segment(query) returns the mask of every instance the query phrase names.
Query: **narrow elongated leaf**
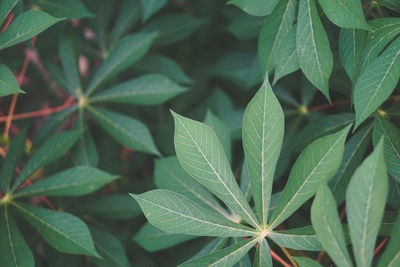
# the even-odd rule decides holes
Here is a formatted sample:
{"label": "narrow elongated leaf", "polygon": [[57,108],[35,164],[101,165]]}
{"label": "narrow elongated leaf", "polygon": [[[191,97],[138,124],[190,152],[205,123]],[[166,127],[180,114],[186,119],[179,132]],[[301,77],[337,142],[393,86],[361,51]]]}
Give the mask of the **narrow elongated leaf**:
{"label": "narrow elongated leaf", "polygon": [[105,60],[95,72],[88,85],[87,94],[89,94],[92,92],[102,83],[116,75],[137,61],[146,54],[158,34],[153,32],[148,33],[138,33],[125,37],[118,42],[112,49]]}
{"label": "narrow elongated leaf", "polygon": [[36,182],[30,186],[25,188],[18,192],[15,196],[38,196],[42,195],[53,196],[76,196],[88,194],[95,191],[104,185],[118,178],[118,176],[112,175],[95,168],[83,166],[77,167],[66,170],[40,181]]}
{"label": "narrow elongated leaf", "polygon": [[23,13],[16,18],[10,25],[0,36],[0,50],[14,45],[21,42],[25,41],[45,30],[62,19],[56,18],[51,16],[44,12],[36,10],[30,10]]}
{"label": "narrow elongated leaf", "polygon": [[115,140],[124,145],[133,149],[149,153],[156,155],[160,155],[156,147],[149,131],[146,125],[139,121],[130,117],[113,112],[104,109],[98,108],[93,108],[91,107],[88,109],[90,113],[98,122]]}
{"label": "narrow elongated leaf", "polygon": [[380,18],[372,20],[369,23],[373,31],[368,32],[367,39],[367,43],[364,49],[360,58],[359,66],[358,71],[358,75],[364,71],[366,67],[372,63],[378,56],[381,52],[400,32],[400,18],[388,18]]}
{"label": "narrow elongated leaf", "polygon": [[320,186],[312,205],[311,212],[311,219],[313,227],[315,230],[319,240],[331,258],[337,266],[345,266],[352,267],[353,265],[347,250],[345,240],[344,234],[337,210],[337,205],[333,196],[328,186],[324,182]]}
{"label": "narrow elongated leaf", "polygon": [[41,144],[48,139],[50,135],[54,133],[57,129],[73,112],[77,110],[77,106],[72,106],[74,107],[71,107],[61,111],[54,114],[43,123],[36,133],[33,142],[35,147],[36,146]]}
{"label": "narrow elongated leaf", "polygon": [[389,46],[376,60],[366,67],[358,79],[354,89],[354,100],[356,115],[356,120],[355,127],[357,127],[376,109],[390,96],[398,82],[400,75],[400,36],[394,41]]}
{"label": "narrow elongated leaf", "polygon": [[75,92],[77,91],[72,90],[72,86],[68,83],[66,78],[60,67],[48,61],[45,61],[45,66],[46,68],[49,72],[52,78],[64,89],[70,94],[76,97],[77,98],[79,98],[79,95]]}
{"label": "narrow elongated leaf", "polygon": [[2,0],[0,4],[0,25],[3,24],[4,20],[6,19],[8,15],[11,11],[16,5],[20,0]]}
{"label": "narrow elongated leaf", "polygon": [[373,139],[374,145],[377,145],[379,141],[382,136],[384,137],[384,157],[387,169],[391,176],[400,182],[400,130],[394,125],[383,118],[378,114],[376,114],[374,124]]}
{"label": "narrow elongated leaf", "polygon": [[377,2],[381,5],[391,9],[395,11],[400,12],[400,3],[396,0],[377,0]]}
{"label": "narrow elongated leaf", "polygon": [[26,93],[22,90],[21,90],[14,76],[10,70],[6,65],[2,64],[0,64],[0,97],[5,96],[16,93]]}
{"label": "narrow elongated leaf", "polygon": [[318,262],[306,257],[293,257],[294,261],[295,260],[299,267],[322,267],[322,265],[318,263]]}
{"label": "narrow elongated leaf", "polygon": [[156,74],[148,74],[117,85],[94,96],[89,100],[92,102],[110,102],[125,103],[145,105],[153,105],[162,103],[186,91],[187,89],[181,86],[164,76]]}
{"label": "narrow elongated leaf", "polygon": [[271,13],[276,5],[277,5],[279,0],[261,0],[257,1],[249,0],[230,0],[227,4],[232,4],[238,7],[248,14],[255,16],[265,16],[271,14]]}
{"label": "narrow elongated leaf", "polygon": [[273,232],[268,235],[268,237],[280,246],[287,248],[298,250],[319,251],[323,249],[323,248],[314,230],[311,226],[306,226],[304,227],[288,230]]}
{"label": "narrow elongated leaf", "polygon": [[304,203],[315,194],[321,182],[327,182],[331,179],[338,169],[342,160],[344,149],[344,145],[350,126],[336,133],[321,138],[315,141],[306,148],[300,155],[296,161],[291,171],[286,185],[283,191],[269,223],[269,229],[273,229],[286,219]]}
{"label": "narrow elongated leaf", "polygon": [[252,199],[251,186],[249,174],[247,164],[245,160],[242,165],[241,173],[240,178],[240,188],[248,203]]}
{"label": "narrow elongated leaf", "polygon": [[149,223],[145,223],[133,239],[137,243],[147,251],[153,252],[168,248],[184,242],[193,239],[197,237],[192,235],[175,234],[163,231],[156,228]]}
{"label": "narrow elongated leaf", "polygon": [[70,0],[66,1],[62,0],[33,0],[32,2],[36,5],[40,7],[40,9],[56,17],[62,18],[75,19],[90,17],[94,15],[78,0]]}
{"label": "narrow elongated leaf", "polygon": [[175,157],[169,157],[165,158],[157,159],[155,163],[155,169],[154,180],[157,187],[161,189],[167,189],[176,192],[185,196],[189,198],[199,204],[207,208],[215,211],[225,216],[226,218],[230,216],[209,191],[199,184],[196,180],[183,170],[177,158]]}
{"label": "narrow elongated leaf", "polygon": [[15,207],[25,220],[29,222],[42,236],[52,247],[61,252],[73,254],[82,254],[97,257],[99,256],[95,249],[90,232],[85,223],[78,218],[70,214],[62,212],[57,212],[21,203],[14,202],[11,204]]}
{"label": "narrow elongated leaf", "polygon": [[260,243],[259,241],[257,248],[254,259],[253,266],[256,267],[273,267],[272,259],[270,251],[270,248],[266,239],[264,237]]}
{"label": "narrow elongated leaf", "polygon": [[225,247],[225,246],[228,242],[231,239],[229,238],[215,238],[214,240],[210,242],[199,250],[195,255],[190,258],[190,260],[194,259],[207,255],[211,254]]}
{"label": "narrow elongated leaf", "polygon": [[339,42],[339,48],[340,58],[343,65],[345,69],[353,84],[355,84],[358,71],[358,66],[360,59],[361,55],[366,44],[366,32],[362,30],[352,29],[341,29],[340,33]]}
{"label": "narrow elongated leaf", "polygon": [[169,190],[157,189],[138,195],[130,195],[138,202],[142,209],[144,214],[152,225],[164,231],[173,233],[206,236],[233,237],[238,237],[254,235],[254,230],[246,226],[241,225],[228,220],[220,215],[209,210],[203,207],[182,195]]}
{"label": "narrow elongated leaf", "polygon": [[141,6],[139,0],[126,0],[122,6],[119,13],[115,23],[111,31],[111,46],[118,41],[120,37],[124,34],[137,22],[138,22],[141,16]]}
{"label": "narrow elongated leaf", "polygon": [[68,151],[77,140],[82,132],[79,131],[70,131],[57,134],[48,139],[35,153],[28,161],[19,175],[16,179],[11,189],[14,190],[31,175],[37,170],[42,167],[50,163],[63,155],[67,151]]}
{"label": "narrow elongated leaf", "polygon": [[211,254],[200,257],[186,262],[180,265],[180,267],[195,266],[206,266],[213,267],[232,266],[242,258],[251,248],[257,241],[256,237],[251,239],[245,240],[241,242],[224,249],[218,251]]}
{"label": "narrow elongated leaf", "polygon": [[167,3],[167,0],[141,0],[142,14],[143,12],[142,19],[143,22],[147,20],[153,15]]}
{"label": "narrow elongated leaf", "polygon": [[326,15],[331,21],[337,25],[342,28],[349,28],[353,29],[355,28],[367,30],[370,30],[370,26],[367,23],[364,17],[363,11],[361,6],[361,2],[358,0],[318,0],[323,10]]}
{"label": "narrow elongated leaf", "polygon": [[2,164],[0,179],[0,188],[4,194],[8,192],[13,175],[20,159],[23,154],[25,146],[27,134],[27,128],[24,128],[17,136],[12,142],[8,150],[7,155],[5,159]]}
{"label": "narrow elongated leaf", "polygon": [[273,83],[274,84],[281,78],[291,73],[296,71],[300,68],[297,54],[296,43],[296,32],[297,26],[293,26],[287,33],[283,38],[281,42],[279,47],[277,47],[276,55],[275,60],[276,66],[274,74],[274,78]]}
{"label": "narrow elongated leaf", "polygon": [[169,45],[180,41],[186,38],[204,24],[206,20],[195,18],[191,16],[183,14],[166,14],[155,19],[143,27],[141,31],[146,32],[158,32],[159,34],[155,43],[158,45]]}
{"label": "narrow elongated leaf", "polygon": [[7,205],[3,205],[1,209],[0,218],[0,248],[0,261],[3,266],[14,267],[23,266],[32,267],[35,265],[34,258],[32,252],[23,237],[18,228],[16,224],[8,212]]}
{"label": "narrow elongated leaf", "polygon": [[346,144],[342,162],[337,172],[330,182],[329,184],[337,202],[338,203],[342,203],[345,197],[346,190],[351,177],[356,169],[362,161],[371,139],[370,139],[372,131],[372,124],[362,127],[354,134]]}
{"label": "narrow elongated leaf", "polygon": [[265,227],[267,223],[269,206],[270,206],[270,198],[276,163],[279,157],[284,135],[284,115],[281,107],[273,92],[268,80],[268,75],[266,75],[264,83],[248,105],[245,111],[243,122],[243,146],[250,177],[251,187],[253,197],[258,215],[261,221],[262,226]]}
{"label": "narrow elongated leaf", "polygon": [[74,211],[82,213],[95,215],[95,216],[107,219],[128,219],[133,218],[138,216],[142,213],[140,208],[136,201],[132,199],[129,195],[125,194],[114,194],[109,196],[97,197],[93,198],[84,202],[80,202],[78,206],[73,208]]}
{"label": "narrow elongated leaf", "polygon": [[393,228],[390,239],[389,243],[385,249],[379,261],[377,266],[380,267],[394,267],[399,265],[400,263],[400,243],[398,242],[398,238],[400,235],[400,216],[398,216],[395,226]]}
{"label": "narrow elongated leaf", "polygon": [[297,29],[297,36],[296,40],[299,63],[302,70],[307,79],[323,93],[328,100],[330,100],[329,93],[329,79],[333,66],[333,56],[330,48],[328,39],[322,24],[316,7],[315,0],[300,0],[299,7]]}
{"label": "narrow elongated leaf", "polygon": [[150,54],[141,59],[138,63],[134,65],[134,68],[142,71],[154,73],[158,73],[167,77],[178,83],[191,84],[194,82],[190,77],[186,75],[179,65],[176,62],[169,58],[164,56]]}
{"label": "narrow elongated leaf", "polygon": [[175,122],[175,132],[174,139],[176,154],[184,170],[194,177],[197,181],[208,189],[224,202],[238,215],[252,225],[259,228],[257,219],[247,202],[240,189],[236,181],[230,168],[229,163],[225,155],[221,144],[212,129],[202,123],[191,120],[172,112]]}
{"label": "narrow elongated leaf", "polygon": [[268,16],[260,33],[258,43],[258,55],[262,66],[264,70],[271,71],[275,68],[276,64],[275,60],[276,56],[276,52],[281,45],[282,41],[284,37],[292,27],[294,19],[296,2],[292,0],[280,0],[273,12]]}
{"label": "narrow elongated leaf", "polygon": [[71,86],[71,90],[76,92],[78,95],[82,95],[82,88],[80,78],[80,74],[78,64],[78,56],[75,51],[73,40],[71,34],[67,33],[61,36],[59,43],[59,52],[64,72],[69,85]]}
{"label": "narrow elongated leaf", "polygon": [[382,218],[388,190],[388,183],[386,169],[383,154],[383,140],[381,140],[374,150],[364,161],[354,174],[349,184],[346,194],[346,210],[352,244],[353,249],[356,261],[358,266],[370,266],[377,236]]}
{"label": "narrow elongated leaf", "polygon": [[229,162],[231,162],[232,155],[231,152],[231,139],[230,132],[228,128],[224,122],[222,120],[212,113],[212,111],[208,110],[205,119],[204,118],[204,123],[214,130],[214,131],[221,143],[224,149],[225,154],[227,157]]}
{"label": "narrow elongated leaf", "polygon": [[108,266],[123,267],[129,267],[131,266],[129,262],[123,246],[117,238],[111,234],[97,228],[91,226],[90,231],[93,236],[93,240],[95,245],[95,247],[102,259],[94,259],[95,263],[99,266],[104,267]]}

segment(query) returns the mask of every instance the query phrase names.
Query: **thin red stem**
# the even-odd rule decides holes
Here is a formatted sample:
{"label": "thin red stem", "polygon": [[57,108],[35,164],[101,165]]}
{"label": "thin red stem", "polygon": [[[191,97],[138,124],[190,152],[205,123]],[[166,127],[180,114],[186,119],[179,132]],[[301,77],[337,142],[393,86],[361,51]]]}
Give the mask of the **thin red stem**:
{"label": "thin red stem", "polygon": [[348,99],[344,99],[346,100],[342,100],[334,102],[333,102],[330,104],[325,104],[313,107],[310,108],[311,111],[318,111],[326,109],[337,106],[348,104],[350,104],[350,100]]}
{"label": "thin red stem", "polygon": [[14,13],[11,12],[7,19],[6,23],[4,27],[0,32],[1,35],[6,29],[7,29],[11,22],[14,16]]}
{"label": "thin red stem", "polygon": [[389,237],[385,237],[383,241],[378,245],[373,254],[373,257],[376,255],[389,239]]}
{"label": "thin red stem", "polygon": [[271,249],[270,252],[273,259],[280,263],[285,267],[293,267],[290,264],[285,261],[277,254]]}

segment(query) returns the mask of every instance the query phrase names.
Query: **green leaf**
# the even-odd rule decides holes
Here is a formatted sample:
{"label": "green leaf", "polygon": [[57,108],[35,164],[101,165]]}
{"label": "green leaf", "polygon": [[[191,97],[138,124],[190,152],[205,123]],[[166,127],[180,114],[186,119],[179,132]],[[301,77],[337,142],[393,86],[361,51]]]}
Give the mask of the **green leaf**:
{"label": "green leaf", "polygon": [[368,32],[367,39],[367,43],[363,50],[360,60],[358,70],[358,76],[364,71],[366,67],[372,63],[378,56],[381,52],[400,32],[400,18],[379,18],[368,22],[373,30]]}
{"label": "green leaf", "polygon": [[175,123],[175,130],[174,139],[176,154],[184,170],[192,176],[201,184],[212,192],[237,214],[253,226],[259,228],[257,219],[247,202],[235,180],[222,146],[213,130],[204,124],[196,121],[194,121],[172,112]]}
{"label": "green leaf", "polygon": [[254,258],[253,266],[256,267],[273,267],[272,259],[271,257],[270,248],[266,239],[264,237],[260,243],[259,241],[257,248]]}
{"label": "green leaf", "polygon": [[271,13],[276,5],[277,5],[279,0],[260,0],[256,1],[250,0],[231,0],[226,4],[232,4],[238,7],[248,14],[255,16],[265,16],[271,14]]}
{"label": "green leaf", "polygon": [[333,58],[328,39],[320,19],[315,2],[315,0],[300,0],[298,15],[299,14],[297,26],[297,36],[296,40],[299,63],[302,70],[307,79],[323,93],[328,100],[330,100],[329,93],[329,78],[331,74],[333,66]]}
{"label": "green leaf", "polygon": [[183,195],[204,207],[212,210],[223,215],[228,218],[230,216],[214,197],[214,196],[187,173],[183,170],[177,158],[175,156],[171,157],[158,159],[155,162],[155,166],[154,181],[157,187],[161,189],[167,189]]}
{"label": "green leaf", "polygon": [[20,89],[19,85],[13,74],[7,66],[3,64],[0,64],[0,97],[5,96],[16,93],[25,93],[24,91]]}
{"label": "green leaf", "polygon": [[395,226],[393,228],[390,239],[389,243],[385,249],[379,261],[377,266],[380,267],[394,267],[399,265],[400,263],[400,243],[398,242],[398,238],[400,235],[400,216],[398,216]]}
{"label": "green leaf", "polygon": [[202,266],[217,267],[228,266],[232,266],[242,258],[251,248],[257,241],[256,237],[251,239],[245,240],[241,242],[224,249],[218,251],[211,254],[207,255],[191,260],[187,261],[185,263],[178,265],[181,267],[196,266],[200,267]]}
{"label": "green leaf", "polygon": [[296,71],[300,68],[297,54],[296,45],[296,32],[297,26],[293,26],[283,38],[281,42],[279,47],[277,47],[276,55],[275,60],[276,66],[274,74],[274,78],[273,83],[274,84],[281,78],[291,73]]}
{"label": "green leaf", "polygon": [[152,252],[158,251],[164,249],[171,247],[189,240],[196,238],[196,236],[189,235],[175,234],[163,231],[156,228],[149,223],[145,223],[141,228],[135,236],[133,240],[146,250]]}
{"label": "green leaf", "polygon": [[127,147],[140,151],[145,152],[156,155],[160,155],[155,145],[149,130],[146,125],[139,121],[130,117],[106,110],[107,109],[89,107],[88,109],[90,113],[107,132],[117,141]]}
{"label": "green leaf", "polygon": [[359,129],[350,139],[346,144],[342,162],[337,172],[330,182],[329,184],[337,202],[338,203],[342,203],[345,198],[345,193],[349,182],[351,177],[356,169],[361,163],[364,157],[366,151],[371,140],[372,124],[369,124]]}
{"label": "green leaf", "polygon": [[227,30],[232,34],[238,39],[240,40],[244,40],[251,39],[257,37],[260,31],[262,26],[264,23],[265,18],[252,16],[245,13],[242,13],[237,16],[236,15],[227,27]]}
{"label": "green leaf", "polygon": [[79,109],[78,114],[76,121],[75,128],[80,130],[84,132],[83,133],[78,140],[76,145],[74,147],[72,153],[72,157],[74,164],[79,165],[93,166],[94,167],[98,165],[99,157],[96,145],[95,145],[90,129],[88,129],[87,121],[85,118],[85,113],[84,109]]}
{"label": "green leaf", "polygon": [[157,189],[138,195],[130,195],[138,202],[142,209],[145,216],[152,225],[164,231],[172,233],[205,236],[234,237],[250,236],[254,234],[254,230],[246,226],[241,225],[226,219],[220,215],[209,210],[182,195],[169,190]]}
{"label": "green leaf", "polygon": [[269,230],[273,229],[285,220],[305,202],[315,194],[321,182],[328,182],[334,175],[338,169],[342,160],[344,149],[344,145],[350,126],[336,133],[318,139],[309,145],[300,155],[296,161],[291,171],[286,185],[283,191],[269,223]]}
{"label": "green leaf", "polygon": [[268,234],[268,237],[280,246],[287,248],[298,250],[319,251],[323,249],[323,248],[315,233],[313,228],[310,226],[303,227],[289,230],[279,231]]}
{"label": "green leaf", "polygon": [[98,197],[97,196],[89,200],[85,201],[81,201],[73,210],[77,212],[91,214],[102,218],[109,219],[128,219],[133,218],[138,216],[142,213],[140,208],[136,201],[132,199],[129,195],[125,194],[113,194],[113,195]]}
{"label": "green leaf", "polygon": [[111,40],[110,42],[112,46],[119,40],[121,36],[127,32],[138,21],[141,16],[141,6],[139,0],[125,0],[125,1],[121,8],[115,23],[111,31]]}
{"label": "green leaf", "polygon": [[148,74],[117,85],[90,98],[90,102],[110,102],[125,103],[147,105],[151,105],[160,104],[167,101],[184,92],[188,89],[182,87],[166,77],[158,74]]}
{"label": "green leaf", "polygon": [[70,0],[66,1],[62,0],[33,0],[32,2],[40,7],[40,9],[48,13],[53,16],[61,18],[73,19],[77,19],[90,17],[95,16],[78,0]]}
{"label": "green leaf", "polygon": [[79,131],[71,131],[58,134],[51,137],[41,146],[27,162],[19,175],[16,179],[12,187],[12,191],[13,191],[39,168],[44,166],[59,158],[68,151],[77,140],[82,133]]}
{"label": "green leaf", "polygon": [[395,11],[400,12],[400,3],[396,0],[377,0],[375,1],[379,3],[379,4]]}
{"label": "green leaf", "polygon": [[204,122],[207,125],[212,129],[213,129],[216,135],[220,141],[223,147],[225,154],[227,157],[229,162],[231,162],[232,155],[231,150],[231,141],[230,132],[228,128],[224,122],[219,118],[215,115],[213,114],[211,110],[207,110],[207,113]]}
{"label": "green leaf", "polygon": [[53,134],[57,129],[72,113],[76,111],[78,107],[77,106],[73,106],[73,107],[68,108],[59,112],[52,114],[40,127],[36,133],[33,142],[34,146],[37,146],[41,144],[47,140],[51,134]]}
{"label": "green leaf", "polygon": [[70,87],[70,91],[75,91],[77,96],[82,95],[82,87],[80,79],[80,74],[78,64],[78,56],[75,51],[74,45],[71,33],[66,33],[61,35],[59,43],[59,52],[65,76]]}
{"label": "green leaf", "polygon": [[10,145],[5,159],[2,163],[1,173],[0,178],[0,188],[2,192],[6,194],[9,190],[11,180],[18,164],[20,159],[24,152],[27,135],[27,128],[24,128],[15,138]]}
{"label": "green leaf", "polygon": [[123,267],[129,267],[131,266],[129,262],[123,246],[119,240],[116,237],[109,233],[94,227],[90,227],[90,231],[92,235],[96,250],[98,251],[100,255],[103,259],[94,259],[97,266],[106,267],[106,266]]}
{"label": "green leaf", "polygon": [[390,175],[394,177],[400,183],[400,130],[394,125],[380,116],[381,115],[377,114],[375,116],[373,136],[373,142],[375,146],[379,143],[380,138],[383,136],[384,138],[384,157],[387,169]]}
{"label": "green leaf", "polygon": [[277,65],[276,58],[276,52],[280,47],[284,37],[292,27],[295,15],[295,11],[296,1],[292,0],[280,0],[271,14],[265,21],[264,25],[261,30],[258,41],[258,55],[263,69],[268,71],[272,71]]}
{"label": "green leaf", "polygon": [[225,247],[229,240],[232,240],[229,238],[215,238],[214,240],[210,242],[199,250],[195,255],[190,258],[190,260],[194,259],[207,255],[211,254]]}
{"label": "green leaf", "polygon": [[60,67],[48,61],[45,61],[45,66],[51,76],[55,81],[59,85],[69,93],[77,98],[79,97],[76,92],[76,91],[73,90],[71,85],[69,85],[63,72]]}
{"label": "green leaf", "polygon": [[30,10],[23,13],[16,18],[10,25],[0,36],[0,50],[14,45],[27,40],[45,30],[62,19],[56,18],[51,16],[44,12],[36,10]]}
{"label": "green leaf", "polygon": [[352,244],[357,266],[370,266],[377,236],[382,218],[388,191],[388,183],[386,169],[383,154],[383,140],[381,140],[374,150],[363,162],[354,174],[349,184],[346,194],[346,210]]}
{"label": "green leaf", "polygon": [[270,198],[275,169],[280,153],[282,145],[284,133],[284,115],[281,107],[273,92],[268,80],[268,75],[266,75],[264,83],[248,105],[245,111],[242,131],[244,151],[249,172],[252,193],[258,215],[261,221],[262,228],[266,226],[268,217],[268,211],[270,204]]}
{"label": "green leaf", "polygon": [[82,167],[77,167],[66,170],[40,181],[34,183],[30,186],[23,189],[14,195],[14,197],[41,196],[41,195],[50,196],[76,196],[88,194],[95,191],[106,184],[118,178],[118,176],[111,175],[96,168],[81,166]]}
{"label": "green leaf", "polygon": [[12,204],[27,222],[33,226],[52,247],[61,252],[72,254],[82,254],[97,257],[99,256],[94,247],[91,235],[88,228],[85,223],[78,218],[68,213],[53,211],[25,204],[24,203],[12,202]]}
{"label": "green leaf", "polygon": [[366,32],[362,30],[352,29],[341,29],[340,33],[339,42],[339,48],[340,58],[343,65],[349,77],[354,85],[356,81],[358,70],[358,65],[360,61],[362,52],[366,44]]}
{"label": "green leaf", "polygon": [[137,33],[123,38],[113,47],[104,61],[97,69],[90,80],[87,91],[87,95],[90,95],[100,84],[113,77],[137,61],[146,54],[158,34],[153,32],[149,33]]}
{"label": "green leaf", "polygon": [[134,68],[142,71],[154,73],[158,73],[168,77],[178,83],[188,84],[192,84],[193,80],[185,74],[179,65],[171,59],[165,56],[157,55],[150,54],[141,59],[138,63],[134,65]]}
{"label": "green leaf", "polygon": [[311,208],[311,219],[313,227],[315,230],[319,240],[331,258],[337,266],[346,266],[351,267],[353,265],[347,250],[344,233],[337,210],[337,205],[333,196],[328,186],[324,183],[322,183],[319,188]]}
{"label": "green leaf", "polygon": [[342,28],[348,28],[353,29],[355,28],[367,30],[371,30],[370,26],[369,26],[364,17],[363,11],[361,6],[361,2],[358,0],[318,0],[323,10],[326,15],[331,21],[337,25]]}
{"label": "green leaf", "polygon": [[2,0],[0,4],[0,25],[2,25],[4,21],[7,17],[8,15],[11,11],[17,4],[20,0]]}
{"label": "green leaf", "polygon": [[159,34],[155,43],[158,45],[169,45],[181,41],[186,38],[203,25],[207,21],[203,19],[198,19],[188,15],[182,14],[165,14],[167,15],[160,16],[153,20],[142,28],[141,32],[158,32]]}
{"label": "green leaf", "polygon": [[250,179],[247,165],[246,161],[243,161],[240,178],[240,188],[242,192],[245,197],[247,202],[250,202],[252,198],[251,189]]}
{"label": "green leaf", "polygon": [[143,13],[142,17],[142,21],[145,22],[146,21],[159,10],[167,3],[167,0],[141,0],[142,13]]}
{"label": "green leaf", "polygon": [[389,97],[397,84],[400,77],[400,37],[393,41],[389,46],[376,60],[366,67],[358,79],[354,89],[354,100],[356,115],[356,120],[355,127],[357,127]]}
{"label": "green leaf", "polygon": [[24,239],[17,226],[13,219],[9,215],[7,205],[3,205],[1,209],[0,216],[0,257],[0,261],[3,266],[12,267],[24,266],[29,267],[33,267],[35,264],[34,258],[32,252]]}
{"label": "green leaf", "polygon": [[305,257],[293,257],[294,261],[295,260],[299,267],[323,267],[319,263],[309,258]]}

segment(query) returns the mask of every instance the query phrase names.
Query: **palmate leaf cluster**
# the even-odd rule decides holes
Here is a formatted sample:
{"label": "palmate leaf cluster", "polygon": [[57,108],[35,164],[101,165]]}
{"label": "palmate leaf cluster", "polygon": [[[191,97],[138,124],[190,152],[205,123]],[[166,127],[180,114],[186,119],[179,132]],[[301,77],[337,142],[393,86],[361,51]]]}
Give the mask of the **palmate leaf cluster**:
{"label": "palmate leaf cluster", "polygon": [[399,92],[400,62],[400,3],[392,0],[232,0],[228,1],[106,0],[1,0],[0,5],[0,119],[0,143],[0,266],[281,266],[282,260],[294,266],[398,266],[400,257],[400,167]]}

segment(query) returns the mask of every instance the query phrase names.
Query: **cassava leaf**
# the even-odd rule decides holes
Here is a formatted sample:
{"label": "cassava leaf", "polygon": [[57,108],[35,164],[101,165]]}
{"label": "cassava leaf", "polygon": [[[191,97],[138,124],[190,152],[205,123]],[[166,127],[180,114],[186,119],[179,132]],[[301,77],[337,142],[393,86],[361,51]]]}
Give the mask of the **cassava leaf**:
{"label": "cassava leaf", "polygon": [[253,266],[256,267],[273,267],[272,259],[270,251],[270,248],[266,239],[264,238],[260,241],[262,242],[259,241],[256,252],[254,258]]}
{"label": "cassava leaf", "polygon": [[73,19],[77,19],[91,17],[94,15],[78,0],[70,0],[66,1],[62,0],[33,0],[32,2],[36,5],[40,7],[40,9],[48,13],[53,16],[61,18]]}
{"label": "cassava leaf", "polygon": [[3,64],[0,64],[0,97],[5,96],[16,93],[25,93],[24,91],[20,89],[18,83],[13,74],[7,66]]}
{"label": "cassava leaf", "polygon": [[363,162],[353,175],[346,192],[346,210],[352,244],[353,249],[356,261],[358,266],[370,266],[377,236],[382,218],[388,190],[388,183],[386,169],[383,154],[383,140],[381,140],[374,150]]}
{"label": "cassava leaf", "polygon": [[248,14],[255,16],[265,16],[271,14],[271,13],[276,5],[277,5],[279,0],[261,0],[257,1],[249,0],[231,0],[226,4],[232,4],[238,7]]}
{"label": "cassava leaf", "polygon": [[234,237],[248,236],[254,234],[254,230],[246,226],[235,223],[203,207],[182,195],[169,190],[157,189],[138,195],[130,195],[138,202],[142,209],[145,216],[152,225],[164,231],[173,233],[205,236]]}
{"label": "cassava leaf", "polygon": [[400,236],[400,216],[398,216],[397,220],[391,234],[391,237],[389,243],[385,249],[379,261],[377,266],[380,267],[394,267],[400,264],[400,245],[398,241],[398,236]]}
{"label": "cassava leaf", "polygon": [[306,226],[304,227],[288,230],[279,231],[268,234],[268,237],[280,246],[287,248],[299,250],[318,251],[323,249],[323,248],[314,231],[311,226]]}
{"label": "cassava leaf", "polygon": [[141,0],[142,13],[142,20],[143,22],[147,20],[153,15],[167,3],[167,0]]}
{"label": "cassava leaf", "polygon": [[276,164],[278,160],[283,140],[284,132],[284,115],[281,107],[273,92],[268,80],[268,75],[266,75],[265,80],[262,86],[250,102],[245,111],[243,122],[243,145],[251,183],[251,189],[257,212],[263,227],[267,224],[269,205],[270,207],[270,198],[275,169]]}
{"label": "cassava leaf", "polygon": [[2,0],[0,4],[0,25],[2,24],[14,7],[18,4],[20,0]]}

